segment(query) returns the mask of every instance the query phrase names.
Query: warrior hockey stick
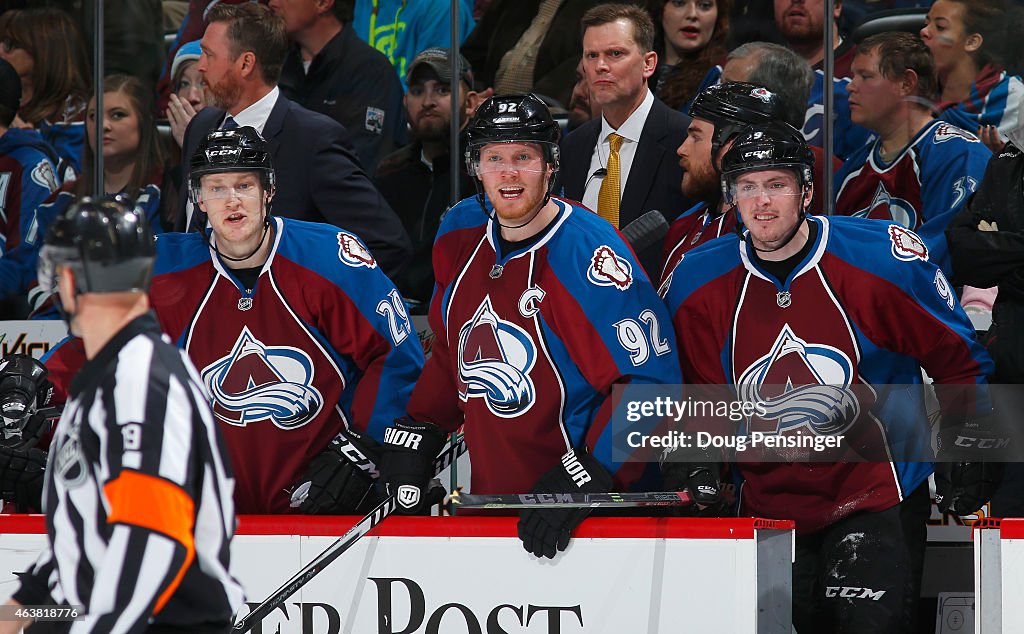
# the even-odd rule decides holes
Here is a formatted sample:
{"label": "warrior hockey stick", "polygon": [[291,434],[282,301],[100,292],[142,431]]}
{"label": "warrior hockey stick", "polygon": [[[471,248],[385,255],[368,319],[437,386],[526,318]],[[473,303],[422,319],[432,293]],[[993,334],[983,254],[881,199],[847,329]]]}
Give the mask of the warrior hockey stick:
{"label": "warrior hockey stick", "polygon": [[487,494],[475,495],[456,492],[452,492],[451,499],[455,506],[497,509],[548,508],[605,508],[628,507],[673,506],[688,506],[694,503],[689,491],[664,492],[591,493],[509,494]]}
{"label": "warrior hockey stick", "polygon": [[[265,600],[234,625],[233,631],[241,634],[249,631],[258,623],[284,603],[288,598],[306,584],[371,530],[396,510],[397,502],[395,496],[388,496],[384,501],[372,510],[309,564],[296,574]],[[453,463],[466,449],[464,440],[460,440],[434,459],[435,476]]]}

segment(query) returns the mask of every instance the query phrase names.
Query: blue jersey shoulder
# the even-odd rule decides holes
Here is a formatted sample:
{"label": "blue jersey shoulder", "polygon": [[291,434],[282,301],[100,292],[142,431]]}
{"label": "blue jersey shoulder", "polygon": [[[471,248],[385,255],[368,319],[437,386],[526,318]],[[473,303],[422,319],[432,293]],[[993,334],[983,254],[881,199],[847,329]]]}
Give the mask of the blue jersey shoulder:
{"label": "blue jersey shoulder", "polygon": [[210,255],[209,248],[202,235],[196,232],[188,233],[164,233],[156,236],[156,258],[153,272],[154,276],[186,270],[204,262],[210,261]]}
{"label": "blue jersey shoulder", "polygon": [[740,254],[740,238],[734,232],[716,239],[706,242],[687,252],[666,279],[661,291],[666,302],[673,311],[691,295],[702,287],[742,265]]}
{"label": "blue jersey shoulder", "polygon": [[485,226],[489,220],[489,213],[493,213],[490,201],[485,197],[484,202],[487,209],[487,213],[482,209],[476,196],[471,196],[460,201],[446,211],[442,217],[435,241],[439,239],[444,235],[451,232],[469,228]]}

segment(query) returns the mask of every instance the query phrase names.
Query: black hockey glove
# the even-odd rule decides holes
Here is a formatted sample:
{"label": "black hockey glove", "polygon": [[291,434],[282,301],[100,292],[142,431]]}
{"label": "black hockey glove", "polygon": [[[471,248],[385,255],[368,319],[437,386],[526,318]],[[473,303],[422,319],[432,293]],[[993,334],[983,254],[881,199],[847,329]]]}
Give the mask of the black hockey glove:
{"label": "black hockey glove", "polygon": [[432,423],[415,421],[406,416],[395,420],[393,426],[386,429],[380,467],[381,479],[384,483],[386,494],[395,496],[398,503],[396,511],[401,514],[415,515],[423,513],[444,499],[445,491],[434,478],[433,461],[440,451],[447,437],[445,432]]}
{"label": "black hockey glove", "polygon": [[[589,508],[554,509],[521,509],[518,525],[518,535],[525,549],[538,557],[554,558],[556,552],[565,550],[568,545],[572,531],[590,514]],[[531,489],[531,493],[563,493],[570,492],[593,493],[606,493],[612,490],[612,476],[598,461],[583,450],[571,450],[561,457],[559,465],[542,475]]]}
{"label": "black hockey glove", "polygon": [[16,449],[0,446],[0,496],[4,500],[15,504],[19,512],[38,511],[42,509],[42,498],[46,460],[46,453],[38,449]]}
{"label": "black hockey glove", "polygon": [[680,507],[678,514],[689,516],[717,516],[723,513],[725,509],[720,478],[720,467],[719,463],[689,462],[676,462],[666,461],[660,466],[664,485],[668,491],[689,491],[695,504],[690,507]]}
{"label": "black hockey glove", "polygon": [[376,499],[374,488],[381,448],[373,439],[351,430],[339,433],[329,444],[325,451],[313,458],[300,482],[292,489],[290,506],[305,514],[337,515],[348,514],[364,514],[373,506]]}
{"label": "black hockey glove", "polygon": [[0,445],[24,447],[34,445],[44,431],[44,418],[36,415],[37,410],[49,404],[53,391],[53,386],[47,378],[48,372],[45,366],[31,356],[15,354],[0,360],[0,420],[2,424]]}
{"label": "black hockey glove", "polygon": [[958,515],[970,515],[988,503],[1001,482],[1004,468],[1004,463],[960,462],[935,464],[935,478],[936,490],[935,501],[940,511]]}

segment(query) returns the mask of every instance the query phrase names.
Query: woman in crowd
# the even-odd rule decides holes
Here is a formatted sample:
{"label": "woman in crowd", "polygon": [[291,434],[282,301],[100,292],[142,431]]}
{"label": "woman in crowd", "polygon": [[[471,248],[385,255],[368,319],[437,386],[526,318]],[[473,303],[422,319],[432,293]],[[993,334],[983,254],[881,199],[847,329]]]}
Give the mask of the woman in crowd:
{"label": "woman in crowd", "polygon": [[[104,80],[103,128],[102,135],[104,184],[103,194],[123,193],[136,201],[145,211],[154,232],[159,233],[174,222],[163,210],[174,210],[161,197],[161,185],[164,179],[164,162],[153,115],[154,99],[151,91],[137,78],[124,75],[112,75]],[[34,282],[38,252],[47,228],[77,198],[91,193],[95,170],[92,148],[96,145],[94,129],[97,103],[91,99],[86,112],[88,148],[81,157],[82,171],[77,180],[65,182],[63,188],[35,211],[37,231],[0,259],[0,298],[26,293]],[[35,296],[29,292],[29,303],[35,310],[35,315],[47,315],[46,309],[39,311],[39,305],[48,298]]]}
{"label": "woman in crowd", "polygon": [[63,11],[56,9],[7,10],[0,17],[0,56],[14,66],[22,82],[22,100],[15,126],[36,128],[47,142],[56,149],[64,165],[60,166],[60,175],[66,181],[81,169],[80,158],[83,152],[85,136],[83,122],[87,98],[90,93],[87,62],[90,58],[81,34],[71,17]]}
{"label": "woman in crowd", "polygon": [[690,102],[697,92],[703,78],[710,69],[725,62],[727,51],[724,44],[728,31],[732,0],[647,0],[647,8],[658,30],[655,49],[658,54],[658,67],[651,81],[656,96],[672,108],[679,108]]}
{"label": "woman in crowd", "polygon": [[1016,125],[1018,108],[1024,95],[1024,85],[1017,73],[1017,56],[1012,41],[1017,24],[1018,11],[1009,7],[1005,0],[936,0],[929,12],[920,36],[931,51],[936,63],[941,93],[938,106],[940,117],[966,130],[975,131],[995,152],[1002,148],[1003,140]]}

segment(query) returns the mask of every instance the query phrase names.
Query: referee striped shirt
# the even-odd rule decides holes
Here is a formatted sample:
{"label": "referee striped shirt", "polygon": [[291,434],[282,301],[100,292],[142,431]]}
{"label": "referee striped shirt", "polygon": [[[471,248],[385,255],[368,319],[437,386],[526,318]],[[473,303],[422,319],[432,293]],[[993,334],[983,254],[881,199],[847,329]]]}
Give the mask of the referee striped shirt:
{"label": "referee striped shirt", "polygon": [[232,472],[197,372],[183,352],[162,335],[152,312],[131,321],[80,369],[70,387],[70,398],[50,445],[43,502],[49,544],[23,579],[13,598],[26,605],[54,603],[85,606],[86,619],[72,623],[70,632],[136,633],[152,624],[199,630],[220,625],[227,627],[243,599],[242,588],[229,573],[229,548],[235,525]]}

